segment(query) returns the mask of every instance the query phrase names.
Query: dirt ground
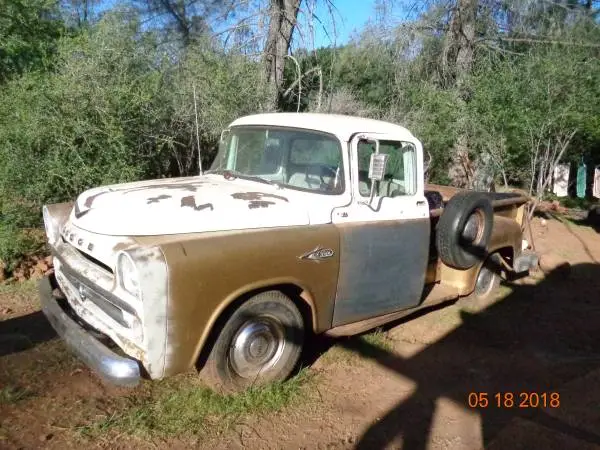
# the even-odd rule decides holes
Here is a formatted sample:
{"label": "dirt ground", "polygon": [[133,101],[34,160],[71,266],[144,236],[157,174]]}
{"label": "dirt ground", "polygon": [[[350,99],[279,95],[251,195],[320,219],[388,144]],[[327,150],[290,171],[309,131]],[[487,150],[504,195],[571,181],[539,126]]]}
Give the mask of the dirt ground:
{"label": "dirt ground", "polygon": [[[0,386],[6,399],[0,402],[0,448],[146,448],[151,447],[233,449],[301,448],[338,449],[354,448],[467,449],[489,448],[494,449],[600,449],[600,235],[593,228],[555,220],[542,221],[536,218],[533,223],[534,243],[541,254],[550,251],[571,263],[571,271],[557,270],[544,277],[540,273],[518,284],[501,286],[497,300],[481,311],[459,304],[435,308],[387,327],[385,347],[354,338],[333,341],[316,338],[306,362],[317,376],[304,401],[294,403],[277,412],[246,417],[223,433],[196,438],[151,436],[145,438],[112,431],[89,438],[77,431],[79,425],[93,422],[115,408],[123,398],[130,398],[138,392],[104,385],[67,352],[39,311],[34,284],[17,292],[0,290]],[[480,407],[470,407],[469,403],[480,399]]]}

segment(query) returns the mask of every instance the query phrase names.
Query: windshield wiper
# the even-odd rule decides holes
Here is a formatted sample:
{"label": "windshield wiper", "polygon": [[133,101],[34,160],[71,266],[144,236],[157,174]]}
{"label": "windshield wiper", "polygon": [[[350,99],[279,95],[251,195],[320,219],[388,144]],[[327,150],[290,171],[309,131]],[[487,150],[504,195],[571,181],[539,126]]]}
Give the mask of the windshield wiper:
{"label": "windshield wiper", "polygon": [[222,173],[226,170],[219,168],[215,169],[211,169],[204,171],[204,174],[224,174]]}
{"label": "windshield wiper", "polygon": [[243,174],[239,172],[233,170],[227,169],[216,169],[205,172],[206,173],[223,175],[224,179],[232,180],[238,178],[245,180],[258,182],[260,183],[272,185],[281,188],[281,184],[273,181],[268,180],[258,176],[252,175]]}

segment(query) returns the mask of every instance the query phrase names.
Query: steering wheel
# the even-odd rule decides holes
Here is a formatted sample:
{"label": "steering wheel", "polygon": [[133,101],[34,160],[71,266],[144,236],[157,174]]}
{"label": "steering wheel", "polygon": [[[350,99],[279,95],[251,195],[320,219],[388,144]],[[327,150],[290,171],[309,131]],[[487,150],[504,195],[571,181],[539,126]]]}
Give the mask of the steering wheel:
{"label": "steering wheel", "polygon": [[[340,167],[342,166],[339,166],[335,169],[328,166],[323,166],[327,172],[328,171],[331,175],[331,179],[329,183],[325,183],[327,184],[327,189],[330,190],[335,190],[338,188],[340,181]],[[322,182],[324,181],[322,176],[321,174],[321,178]]]}
{"label": "steering wheel", "polygon": [[[331,190],[337,188],[339,181],[339,169],[334,169],[326,165],[317,164],[319,165],[307,165],[305,171],[305,176],[308,183],[309,177],[309,168],[318,168],[319,172],[318,176],[320,181],[320,190]],[[323,175],[324,170],[330,174],[333,181],[333,183],[330,181],[329,183],[324,180]]]}

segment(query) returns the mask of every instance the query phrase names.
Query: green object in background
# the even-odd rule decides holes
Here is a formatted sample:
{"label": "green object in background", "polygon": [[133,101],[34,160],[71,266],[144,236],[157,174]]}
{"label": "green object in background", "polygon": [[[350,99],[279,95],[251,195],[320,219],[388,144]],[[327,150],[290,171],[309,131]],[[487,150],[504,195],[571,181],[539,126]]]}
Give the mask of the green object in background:
{"label": "green object in background", "polygon": [[586,164],[582,161],[578,168],[577,175],[577,196],[580,198],[585,198],[586,190]]}

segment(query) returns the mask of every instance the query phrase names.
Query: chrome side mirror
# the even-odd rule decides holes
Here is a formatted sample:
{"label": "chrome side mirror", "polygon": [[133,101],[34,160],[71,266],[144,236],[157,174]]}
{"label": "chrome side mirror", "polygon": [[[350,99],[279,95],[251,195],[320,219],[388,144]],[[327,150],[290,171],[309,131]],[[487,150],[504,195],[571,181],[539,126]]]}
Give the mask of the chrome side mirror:
{"label": "chrome side mirror", "polygon": [[371,154],[368,176],[372,181],[382,181],[384,178],[386,172],[386,168],[388,160],[388,154],[378,153]]}
{"label": "chrome side mirror", "polygon": [[226,140],[230,133],[230,129],[223,129],[220,135],[220,141],[222,144]]}

